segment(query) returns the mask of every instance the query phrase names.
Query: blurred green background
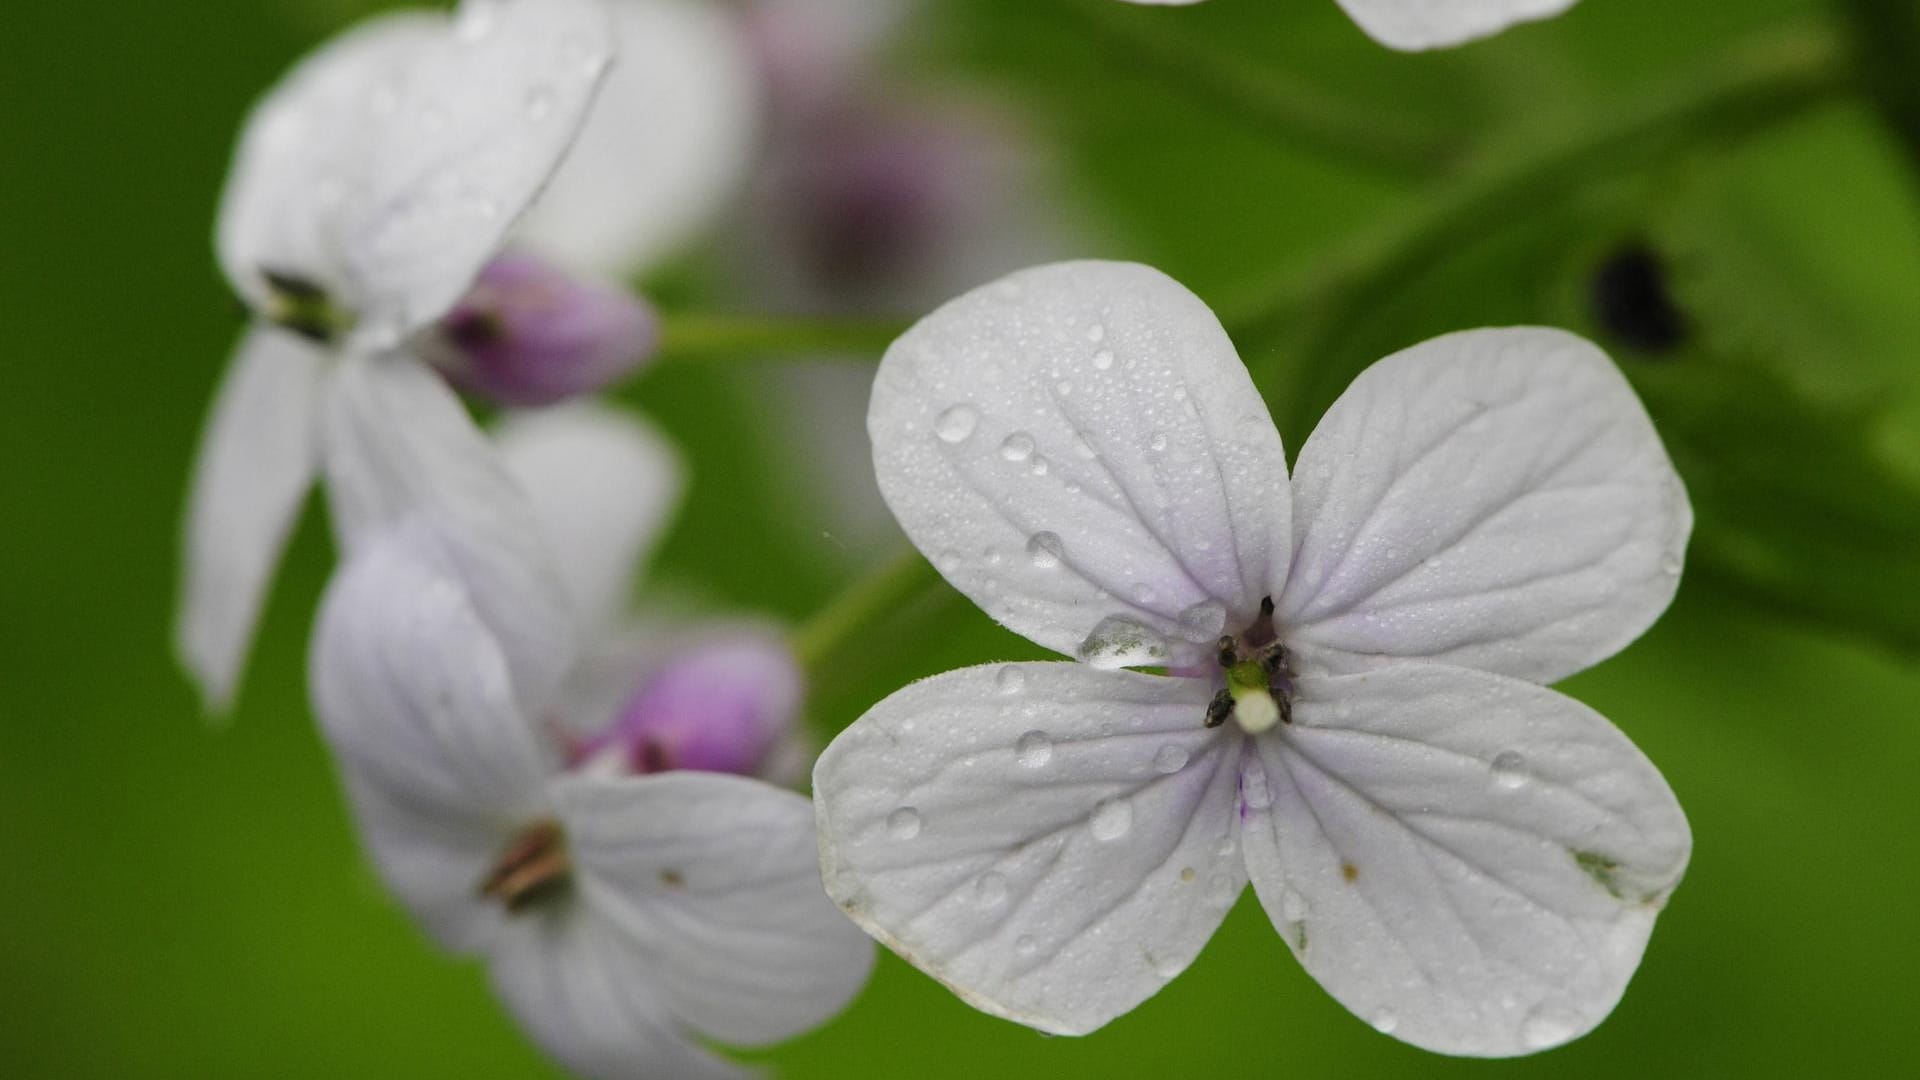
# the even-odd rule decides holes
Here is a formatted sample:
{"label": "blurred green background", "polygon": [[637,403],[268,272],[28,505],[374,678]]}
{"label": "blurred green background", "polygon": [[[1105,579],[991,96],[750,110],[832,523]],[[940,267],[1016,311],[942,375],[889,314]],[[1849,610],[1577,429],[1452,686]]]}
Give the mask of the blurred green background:
{"label": "blurred green background", "polygon": [[[889,955],[855,1008],[830,1027],[764,1056],[786,1077],[1244,1076],[1918,1076],[1920,849],[1920,164],[1858,91],[1836,84],[1725,139],[1684,124],[1653,147],[1601,148],[1537,198],[1495,199],[1385,278],[1353,275],[1354,237],[1422,238],[1419,217],[1477,171],[1580,139],[1718,77],[1750,39],[1845,57],[1832,4],[1588,0],[1565,18],[1446,55],[1403,57],[1367,42],[1328,0],[1216,0],[1199,8],[1137,11],[1103,0],[955,0],[930,6],[893,48],[886,76],[1011,109],[1059,162],[1061,215],[1092,223],[1073,253],[1152,261],[1217,305],[1266,383],[1290,447],[1359,364],[1439,331],[1519,320],[1567,325],[1607,341],[1644,393],[1694,494],[1701,525],[1676,606],[1641,642],[1565,687],[1621,725],[1664,770],[1694,822],[1696,855],[1619,1010],[1590,1037],[1541,1057],[1497,1063],[1446,1060],[1404,1047],[1346,1014],[1300,972],[1249,895],[1196,965],[1160,996],[1090,1039],[1049,1039],[977,1014]],[[0,39],[0,310],[5,317],[0,625],[0,1074],[9,1077],[535,1077],[553,1075],[494,1005],[478,968],[437,955],[364,870],[305,703],[304,647],[331,552],[318,511],[297,535],[232,724],[208,725],[168,649],[180,504],[197,427],[240,320],[211,262],[210,219],[244,108],[297,55],[371,5],[350,0],[201,0],[189,5],[14,4]],[[796,451],[758,403],[768,366],[741,361],[663,366],[625,394],[683,442],[694,473],[691,499],[652,579],[659,586],[802,620],[855,572],[805,518],[816,497],[771,463]],[[821,678],[811,718],[828,733],[910,677],[1034,650],[950,596],[932,596],[855,646]],[[1593,319],[1594,271],[1622,249],[1656,252],[1687,330],[1673,347],[1634,351]],[[1450,173],[1356,161],[1275,121],[1272,105],[1313,95],[1351,116],[1432,135]],[[716,303],[715,267],[697,255],[663,278],[662,297],[695,312]],[[1358,310],[1322,285],[1366,285]]]}

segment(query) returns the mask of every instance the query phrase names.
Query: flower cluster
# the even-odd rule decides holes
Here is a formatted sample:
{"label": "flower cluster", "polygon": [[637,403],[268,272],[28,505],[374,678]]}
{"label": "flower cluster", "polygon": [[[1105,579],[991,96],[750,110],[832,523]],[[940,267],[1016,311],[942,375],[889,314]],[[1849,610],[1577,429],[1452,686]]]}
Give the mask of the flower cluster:
{"label": "flower cluster", "polygon": [[[1287,945],[1333,995],[1384,1033],[1438,1052],[1493,1056],[1539,1051],[1589,1031],[1618,1001],[1691,850],[1687,821],[1658,771],[1603,717],[1544,686],[1607,657],[1645,630],[1673,597],[1692,520],[1686,496],[1644,411],[1609,359],[1582,339],[1547,329],[1478,330],[1438,338],[1378,362],[1331,408],[1290,469],[1264,402],[1208,307],[1159,271],[1129,263],[1064,262],[1013,273],[944,305],[893,343],[872,380],[867,426],[877,487],[893,517],[951,584],[1006,627],[1072,660],[969,667],[914,684],[876,704],[817,757],[800,726],[808,676],[782,628],[764,620],[628,609],[636,578],[685,487],[678,451],[631,413],[590,399],[647,364],[666,318],[626,286],[750,189],[765,87],[782,99],[790,235],[816,286],[928,291],[896,266],[931,264],[969,230],[973,160],[856,101],[832,67],[865,55],[891,4],[832,8],[839,32],[792,33],[829,12],[763,0],[750,15],[686,0],[462,0],[456,11],[395,13],[363,22],[297,65],[248,118],[220,210],[217,255],[253,318],[212,409],[190,496],[179,650],[212,709],[230,706],[274,563],[317,475],[342,557],[319,614],[309,673],[314,708],[369,857],[386,885],[440,947],[482,960],[508,1010],[553,1058],[584,1076],[734,1076],[744,1070],[708,1045],[764,1046],[825,1023],[867,980],[876,938],[983,1010],[1053,1033],[1086,1034],[1139,1004],[1187,967],[1249,882]],[[1568,8],[1570,0],[1341,3],[1372,36],[1399,49],[1453,44]],[[483,431],[456,390],[499,410]],[[982,276],[972,256],[945,261],[945,274]]]}

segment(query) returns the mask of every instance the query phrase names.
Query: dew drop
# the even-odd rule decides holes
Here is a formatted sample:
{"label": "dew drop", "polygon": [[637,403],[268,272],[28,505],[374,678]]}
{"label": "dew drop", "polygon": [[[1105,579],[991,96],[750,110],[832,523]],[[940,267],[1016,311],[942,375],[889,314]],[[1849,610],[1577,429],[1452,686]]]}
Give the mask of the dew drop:
{"label": "dew drop", "polygon": [[1034,453],[1035,443],[1031,436],[1023,432],[1015,432],[1007,437],[1000,446],[1000,454],[1005,460],[1016,463],[1026,461]]}
{"label": "dew drop", "polygon": [[1564,1043],[1573,1037],[1579,1030],[1578,1024],[1551,1005],[1545,1005],[1538,1008],[1524,1020],[1521,1030],[1521,1041],[1531,1050],[1542,1050]]}
{"label": "dew drop", "polygon": [[1097,455],[1095,449],[1083,433],[1076,432],[1074,438],[1074,449],[1081,458],[1092,461]]}
{"label": "dew drop", "polygon": [[1156,975],[1165,979],[1174,978],[1184,970],[1184,966],[1177,956],[1169,954],[1149,954],[1149,963]]}
{"label": "dew drop", "polygon": [[1036,455],[1031,462],[1028,470],[1031,475],[1037,477],[1047,475],[1050,465],[1045,457]]}
{"label": "dew drop", "polygon": [[894,840],[911,840],[921,832],[923,821],[918,811],[911,807],[901,807],[891,812],[886,821],[886,827],[889,834]]}
{"label": "dew drop", "polygon": [[1309,906],[1305,898],[1293,888],[1289,887],[1282,892],[1281,905],[1283,916],[1287,921],[1299,921],[1304,919],[1309,911]]}
{"label": "dew drop", "polygon": [[1091,359],[1092,366],[1097,370],[1105,371],[1110,369],[1114,366],[1115,360],[1114,354],[1109,350],[1102,349],[1096,352]]}
{"label": "dew drop", "polygon": [[1150,436],[1148,445],[1154,452],[1162,452],[1166,450],[1169,442],[1168,437],[1163,431],[1154,431]]}
{"label": "dew drop", "polygon": [[1041,569],[1051,569],[1059,566],[1064,556],[1064,547],[1060,537],[1055,533],[1043,531],[1032,535],[1026,546],[1027,552],[1034,566]]}
{"label": "dew drop", "polygon": [[1271,806],[1272,798],[1265,770],[1259,767],[1253,767],[1244,772],[1241,778],[1241,797],[1244,804],[1250,809],[1263,810]]}
{"label": "dew drop", "polygon": [[1183,747],[1173,744],[1168,744],[1159,748],[1153,759],[1154,768],[1161,774],[1170,774],[1178,772],[1188,763],[1189,754]]}
{"label": "dew drop", "polygon": [[1215,849],[1217,855],[1221,857],[1230,857],[1238,850],[1236,842],[1232,837],[1222,837],[1218,842]]}
{"label": "dew drop", "polygon": [[1505,790],[1516,790],[1526,785],[1529,779],[1526,773],[1527,762],[1524,756],[1517,751],[1507,750],[1499,753],[1492,759],[1491,766],[1494,784],[1499,788]]}
{"label": "dew drop", "polygon": [[1194,605],[1182,611],[1179,617],[1183,626],[1203,639],[1218,637],[1224,629],[1226,618],[1225,607],[1218,602],[1209,600]]}
{"label": "dew drop", "polygon": [[976,879],[974,890],[974,898],[976,903],[984,907],[993,907],[1004,903],[1008,895],[1008,879],[1000,872],[990,871]]}
{"label": "dew drop", "polygon": [[1662,572],[1670,576],[1676,576],[1680,574],[1682,570],[1682,562],[1677,558],[1670,556],[1662,560],[1661,567]]}
{"label": "dew drop", "polygon": [[546,84],[539,84],[529,90],[523,100],[523,111],[529,120],[539,122],[548,119],[554,111],[556,104],[556,94],[553,88]]}
{"label": "dew drop", "polygon": [[1168,659],[1169,651],[1165,640],[1153,630],[1125,616],[1110,616],[1100,621],[1076,651],[1077,658],[1096,668],[1108,670],[1133,666],[1163,663]]}
{"label": "dew drop", "polygon": [[942,441],[952,444],[960,443],[972,435],[978,423],[978,412],[971,405],[959,404],[951,407],[941,413],[936,422],[935,432]]}
{"label": "dew drop", "polygon": [[1063,379],[1056,382],[1055,389],[1058,395],[1062,397],[1067,397],[1071,395],[1073,389],[1072,384],[1067,380]]}
{"label": "dew drop", "polygon": [[1014,947],[1017,954],[1024,957],[1029,957],[1035,955],[1039,948],[1037,940],[1031,936],[1023,935],[1016,939]]}
{"label": "dew drop", "polygon": [[1042,768],[1052,759],[1053,747],[1049,738],[1042,732],[1035,730],[1026,733],[1020,737],[1016,744],[1016,761],[1024,768]]}
{"label": "dew drop", "polygon": [[1125,836],[1131,829],[1133,818],[1132,806],[1123,798],[1114,798],[1098,802],[1092,812],[1089,824],[1090,830],[1095,839],[1104,842],[1114,842]]}
{"label": "dew drop", "polygon": [[1157,599],[1157,593],[1151,586],[1145,583],[1136,583],[1131,590],[1134,601],[1139,605],[1148,606],[1154,604]]}
{"label": "dew drop", "polygon": [[1381,1009],[1370,1018],[1370,1022],[1375,1029],[1383,1034],[1390,1034],[1398,1027],[1398,1017],[1394,1012],[1388,1009]]}
{"label": "dew drop", "polygon": [[1002,695],[1016,695],[1024,689],[1026,684],[1026,673],[1019,665],[1009,664],[1001,667],[996,674],[995,679],[996,688]]}
{"label": "dew drop", "polygon": [[1089,343],[1098,344],[1105,340],[1106,330],[1103,324],[1096,322],[1089,326],[1086,332],[1086,337]]}

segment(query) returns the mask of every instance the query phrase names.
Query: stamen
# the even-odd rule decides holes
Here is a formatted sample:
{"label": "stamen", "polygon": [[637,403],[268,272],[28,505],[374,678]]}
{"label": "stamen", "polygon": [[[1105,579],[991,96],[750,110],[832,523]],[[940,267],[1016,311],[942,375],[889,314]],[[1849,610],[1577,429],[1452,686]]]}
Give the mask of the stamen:
{"label": "stamen", "polygon": [[557,822],[543,821],[528,828],[507,849],[479,889],[481,896],[501,900],[509,911],[516,913],[565,889],[569,882],[571,866],[563,832]]}
{"label": "stamen", "polygon": [[304,277],[263,267],[260,272],[268,287],[270,295],[265,315],[275,324],[319,344],[327,344],[351,325],[351,319],[333,304],[322,286]]}

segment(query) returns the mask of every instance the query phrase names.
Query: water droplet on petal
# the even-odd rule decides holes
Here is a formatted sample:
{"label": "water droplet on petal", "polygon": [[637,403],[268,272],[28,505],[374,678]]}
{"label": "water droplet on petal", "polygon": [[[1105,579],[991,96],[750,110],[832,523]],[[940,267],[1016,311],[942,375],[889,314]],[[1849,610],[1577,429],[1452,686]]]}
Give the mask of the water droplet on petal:
{"label": "water droplet on petal", "polygon": [[1237,850],[1237,842],[1231,837],[1223,837],[1218,842],[1215,849],[1217,856],[1226,857],[1233,855]]}
{"label": "water droplet on petal", "polygon": [[1016,939],[1014,947],[1017,954],[1024,957],[1029,957],[1035,955],[1039,948],[1037,940],[1031,936],[1023,935]]}
{"label": "water droplet on petal", "polygon": [[935,432],[941,440],[950,444],[957,444],[967,439],[973,434],[979,419],[978,412],[972,406],[962,404],[951,407],[941,413],[936,422]]}
{"label": "water droplet on petal", "polygon": [[1398,1017],[1394,1012],[1388,1009],[1381,1009],[1373,1014],[1369,1021],[1375,1029],[1383,1034],[1390,1034],[1398,1027]]}
{"label": "water droplet on petal", "polygon": [[1051,569],[1059,566],[1064,557],[1064,547],[1061,538],[1055,533],[1043,531],[1032,535],[1026,546],[1029,557],[1035,566],[1042,569]]}
{"label": "water droplet on petal", "polygon": [[1495,785],[1504,790],[1516,790],[1526,785],[1529,779],[1526,772],[1527,762],[1524,756],[1517,751],[1507,750],[1499,753],[1492,759],[1491,768]]}
{"label": "water droplet on petal", "polygon": [[1272,797],[1267,777],[1264,768],[1255,767],[1243,772],[1241,779],[1241,799],[1248,808],[1256,810],[1264,810],[1272,805]]}
{"label": "water droplet on petal", "polygon": [[911,840],[921,832],[923,821],[918,811],[911,807],[901,807],[891,812],[886,821],[886,827],[889,834],[894,840]]}
{"label": "water droplet on petal", "polygon": [[1096,803],[1090,818],[1089,827],[1095,839],[1104,842],[1114,842],[1125,836],[1131,830],[1133,815],[1131,804],[1125,798],[1113,798]]}
{"label": "water droplet on petal", "polygon": [[1109,350],[1102,349],[1096,352],[1091,359],[1092,366],[1097,370],[1105,371],[1110,369],[1114,366],[1115,360],[1114,354]]}
{"label": "water droplet on petal", "polygon": [[1019,665],[1009,664],[999,669],[995,677],[996,687],[1001,694],[1012,695],[1020,693],[1026,686],[1026,673]]}
{"label": "water droplet on petal", "polygon": [[1149,438],[1149,446],[1153,451],[1160,452],[1166,450],[1169,442],[1168,437],[1163,431],[1154,431]]}
{"label": "water droplet on petal", "polygon": [[1029,466],[1029,470],[1030,474],[1037,477],[1046,475],[1049,470],[1049,463],[1045,457],[1036,455],[1033,458]]}
{"label": "water droplet on petal", "polygon": [[1132,595],[1135,602],[1143,606],[1151,606],[1157,599],[1157,593],[1151,586],[1145,583],[1136,583],[1132,589]]}
{"label": "water droplet on petal", "polygon": [[1224,629],[1227,614],[1224,606],[1216,601],[1208,600],[1194,605],[1182,611],[1179,617],[1182,625],[1199,638],[1206,639],[1218,637]]}
{"label": "water droplet on petal", "polygon": [[556,91],[549,85],[541,83],[528,90],[523,101],[523,110],[528,119],[535,122],[543,121],[553,114],[556,104]]}
{"label": "water droplet on petal", "polygon": [[1302,894],[1288,886],[1282,893],[1281,904],[1283,917],[1289,921],[1299,921],[1304,919],[1309,911],[1308,903]]}
{"label": "water droplet on petal", "polygon": [[1095,449],[1083,433],[1076,432],[1074,438],[1074,449],[1081,458],[1091,460],[1097,456]]}
{"label": "water droplet on petal", "polygon": [[1006,901],[1008,894],[1008,879],[1000,872],[990,871],[978,877],[975,883],[974,896],[976,903],[984,907],[994,907]]}
{"label": "water droplet on petal", "polygon": [[1168,659],[1169,651],[1165,640],[1154,630],[1124,616],[1109,616],[1100,622],[1076,650],[1076,657],[1096,668],[1109,669],[1164,663]]}
{"label": "water droplet on petal", "polygon": [[1035,443],[1031,436],[1023,432],[1015,432],[1007,437],[1000,446],[1001,457],[1010,462],[1023,462],[1033,455]]}
{"label": "water droplet on petal", "polygon": [[1170,774],[1178,772],[1188,763],[1189,755],[1185,748],[1175,744],[1163,745],[1156,753],[1153,762],[1155,770],[1163,774]]}
{"label": "water droplet on petal", "polygon": [[1669,556],[1662,561],[1661,566],[1662,572],[1670,576],[1678,576],[1682,571],[1682,564],[1680,558]]}
{"label": "water droplet on petal", "polygon": [[1049,738],[1042,732],[1035,730],[1023,734],[1016,744],[1016,761],[1024,768],[1039,768],[1044,766],[1052,759],[1053,747]]}
{"label": "water droplet on petal", "polygon": [[1062,379],[1055,383],[1055,389],[1058,395],[1062,397],[1066,397],[1071,395],[1073,388],[1071,383],[1067,380]]}
{"label": "water droplet on petal", "polygon": [[1579,1023],[1552,1004],[1537,1007],[1523,1022],[1520,1035],[1523,1043],[1530,1050],[1542,1050],[1559,1045],[1571,1039],[1580,1029]]}
{"label": "water droplet on petal", "polygon": [[1096,322],[1091,324],[1086,332],[1086,336],[1089,343],[1098,344],[1102,342],[1106,335],[1106,330],[1103,324]]}
{"label": "water droplet on petal", "polygon": [[1165,979],[1172,979],[1181,973],[1184,969],[1184,965],[1177,955],[1164,954],[1149,954],[1149,962],[1156,975]]}

